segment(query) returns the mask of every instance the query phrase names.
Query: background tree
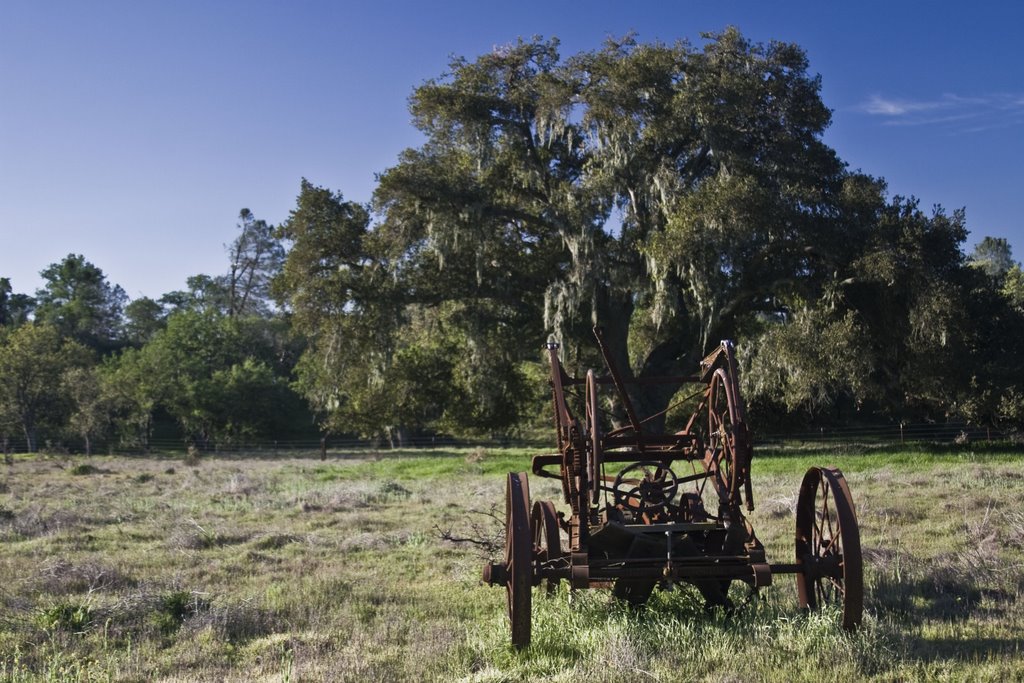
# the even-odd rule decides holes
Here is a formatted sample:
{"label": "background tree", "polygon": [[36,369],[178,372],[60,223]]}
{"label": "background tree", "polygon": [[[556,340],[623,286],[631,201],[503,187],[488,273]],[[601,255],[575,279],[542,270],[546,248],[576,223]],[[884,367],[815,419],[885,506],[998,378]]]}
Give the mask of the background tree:
{"label": "background tree", "polygon": [[389,422],[386,375],[392,359],[391,333],[395,326],[395,314],[387,305],[392,288],[387,280],[377,275],[381,270],[364,244],[368,234],[369,214],[365,208],[303,179],[296,207],[279,229],[278,236],[292,244],[280,275],[273,284],[275,294],[292,312],[292,327],[309,341],[307,350],[297,367],[297,386],[328,428],[338,432],[379,431]]}
{"label": "background tree", "polygon": [[25,294],[14,293],[9,278],[0,278],[0,327],[21,325],[28,320],[35,306],[35,299]]}
{"label": "background tree", "polygon": [[276,236],[274,227],[261,220],[256,219],[249,209],[243,208],[239,215],[239,234],[228,249],[230,260],[230,271],[227,277],[228,305],[228,314],[232,316],[244,314],[266,314],[270,297],[270,283],[281,269],[284,259],[284,248]]}
{"label": "background tree", "polygon": [[89,355],[85,347],[73,341],[62,338],[56,328],[51,325],[36,323],[27,323],[11,331],[0,333],[0,422],[20,430],[24,436],[27,450],[32,453],[38,449],[40,431],[48,429],[55,434],[65,425],[72,405],[62,388],[62,379],[65,373],[76,367],[83,367],[89,364]]}
{"label": "background tree", "polygon": [[134,390],[124,405],[135,424],[141,426],[147,409],[150,417],[156,409],[163,408],[178,424],[187,441],[207,448],[212,442],[225,443],[251,437],[270,438],[301,428],[302,408],[298,398],[281,379],[280,354],[273,340],[264,335],[265,327],[214,312],[178,311],[168,317],[167,326],[136,354],[126,353],[116,374],[126,374]]}
{"label": "background tree", "polygon": [[163,304],[144,296],[133,300],[124,307],[124,336],[127,342],[137,347],[141,346],[150,341],[157,332],[166,326],[166,312]]}
{"label": "background tree", "polygon": [[860,419],[876,419],[880,415],[905,420],[917,417],[942,418],[951,412],[970,379],[972,305],[970,299],[971,269],[967,269],[961,246],[967,235],[963,211],[947,215],[939,208],[929,217],[921,212],[916,200],[897,197],[885,204],[878,193],[870,191],[852,203],[845,199],[844,239],[830,249],[815,247],[814,260],[833,273],[805,291],[808,299],[788,298],[793,308],[747,329],[752,338],[744,353],[750,372],[748,383],[755,405],[763,398],[783,404],[788,408],[824,409],[835,420],[850,420],[851,414],[842,415],[842,407],[866,411]]}
{"label": "background tree", "polygon": [[823,307],[809,307],[792,313],[787,320],[767,324],[761,333],[742,347],[744,395],[757,424],[773,425],[774,430],[812,418],[844,418],[837,412],[847,407],[856,407],[875,396],[870,377],[873,368],[872,357],[864,352],[864,331],[854,313],[831,311]]}
{"label": "background tree", "polygon": [[[303,180],[297,205],[279,232],[291,245],[281,276],[275,282],[275,291],[292,313],[294,328],[310,343],[297,367],[297,386],[321,417],[323,426],[333,431],[385,437],[398,444],[417,430],[442,427],[453,433],[494,433],[511,430],[518,421],[523,382],[514,360],[521,351],[511,340],[524,330],[510,322],[532,323],[539,334],[539,319],[510,315],[510,310],[537,312],[541,296],[535,294],[534,305],[524,304],[522,290],[516,298],[512,281],[506,281],[500,302],[490,287],[473,276],[475,260],[453,259],[450,268],[439,274],[396,247],[387,231],[370,231],[367,208],[345,200],[342,196]],[[481,333],[468,337],[465,329],[476,329]]]}
{"label": "background tree", "polygon": [[1024,273],[1019,263],[1015,263],[1006,273],[1005,278],[1001,292],[1011,305],[1019,311],[1024,312]]}
{"label": "background tree", "polygon": [[286,380],[276,375],[266,363],[248,356],[239,363],[233,363],[230,367],[214,370],[209,379],[209,399],[211,406],[211,433],[220,445],[232,445],[279,436],[293,430],[297,404],[295,395],[291,391]]}
{"label": "background tree", "polygon": [[990,278],[1001,278],[1014,266],[1015,262],[1012,257],[1012,249],[1008,242],[1005,238],[996,238],[987,235],[976,245],[970,257],[970,264],[982,269]]}
{"label": "background tree", "polygon": [[204,274],[198,274],[186,278],[186,290],[177,290],[164,294],[158,302],[170,312],[181,311],[195,311],[207,313],[227,313],[230,306],[230,293],[223,277],[214,277]]}
{"label": "background tree", "polygon": [[127,297],[119,285],[111,286],[100,268],[88,262],[80,255],[70,254],[60,262],[50,265],[40,273],[46,284],[36,292],[37,307],[35,311],[35,321],[53,325],[62,336],[71,338],[90,348],[106,353],[118,345],[121,333],[122,313]]}
{"label": "background tree", "polygon": [[94,440],[111,435],[113,424],[113,405],[101,379],[100,372],[97,366],[75,366],[66,369],[61,378],[61,390],[70,402],[71,409],[67,421],[67,427],[84,441],[86,455],[92,455]]}
{"label": "background tree", "polygon": [[166,380],[168,364],[164,359],[164,349],[161,345],[149,343],[141,349],[128,348],[116,357],[106,358],[98,370],[104,398],[109,402],[114,430],[120,445],[148,452],[153,434],[155,413],[158,407],[164,404],[168,391]]}

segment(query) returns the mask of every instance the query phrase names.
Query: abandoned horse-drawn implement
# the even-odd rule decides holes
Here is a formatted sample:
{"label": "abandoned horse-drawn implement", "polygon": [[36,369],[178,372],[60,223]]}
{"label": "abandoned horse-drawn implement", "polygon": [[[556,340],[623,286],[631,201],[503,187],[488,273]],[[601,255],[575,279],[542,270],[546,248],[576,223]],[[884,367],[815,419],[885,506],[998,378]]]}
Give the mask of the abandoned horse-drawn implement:
{"label": "abandoned horse-drawn implement", "polygon": [[[754,590],[771,584],[775,574],[796,574],[800,606],[811,609],[832,603],[839,604],[844,629],[855,629],[861,621],[863,596],[862,560],[855,508],[844,477],[838,469],[812,467],[803,478],[797,503],[795,563],[767,563],[764,548],[741,509],[754,510],[750,474],[752,443],[739,390],[737,368],[732,342],[725,341],[700,362],[699,373],[693,376],[625,378],[617,368],[598,328],[594,332],[607,366],[607,377],[588,370],[584,378],[569,377],[558,358],[558,344],[548,344],[558,453],[534,456],[531,469],[535,476],[561,479],[563,498],[572,513],[558,513],[551,501],[530,501],[527,473],[510,473],[507,478],[505,555],[502,561],[484,565],[484,582],[506,587],[512,644],[520,648],[530,644],[532,589],[544,583],[550,592],[564,579],[572,589],[612,585],[615,595],[633,604],[643,604],[657,585],[668,589],[680,581],[693,584],[710,606],[729,606],[728,589],[733,580],[744,582]],[[660,415],[640,419],[630,398],[629,384],[666,383],[694,387],[688,401],[696,407],[681,431],[652,434],[644,425]],[[613,384],[625,425],[607,431],[599,389]],[[578,415],[569,407],[574,394]]]}

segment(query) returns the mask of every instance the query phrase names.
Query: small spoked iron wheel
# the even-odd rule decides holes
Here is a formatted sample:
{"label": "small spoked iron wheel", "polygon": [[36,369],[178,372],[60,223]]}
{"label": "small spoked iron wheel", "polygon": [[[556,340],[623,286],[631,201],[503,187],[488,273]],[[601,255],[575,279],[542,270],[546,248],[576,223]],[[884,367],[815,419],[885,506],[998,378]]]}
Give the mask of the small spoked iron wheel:
{"label": "small spoked iron wheel", "polygon": [[679,485],[678,479],[672,470],[655,461],[642,461],[631,464],[619,472],[613,484],[613,494],[616,505],[632,508],[639,514],[655,511],[670,503],[678,491]]}
{"label": "small spoked iron wheel", "polygon": [[842,627],[847,630],[854,630],[860,625],[863,611],[863,567],[859,531],[853,502],[845,479],[839,469],[812,467],[806,474],[800,488],[796,518],[796,556],[803,570],[796,575],[800,606],[809,609],[818,609],[829,604],[838,604],[842,611]]}
{"label": "small spoked iron wheel", "polygon": [[531,638],[531,622],[533,570],[533,542],[530,525],[529,488],[526,473],[509,473],[507,479],[506,502],[506,524],[505,569],[508,611],[511,624],[511,639],[513,647],[520,649],[529,645]]}
{"label": "small spoked iron wheel", "polygon": [[[556,512],[553,503],[549,501],[536,501],[533,506],[531,516],[532,542],[538,563],[550,565],[554,562],[566,556],[561,547],[560,529]],[[548,576],[546,580],[546,589],[548,594],[554,593],[558,584],[558,579]],[[539,578],[540,582],[544,582],[544,578]]]}

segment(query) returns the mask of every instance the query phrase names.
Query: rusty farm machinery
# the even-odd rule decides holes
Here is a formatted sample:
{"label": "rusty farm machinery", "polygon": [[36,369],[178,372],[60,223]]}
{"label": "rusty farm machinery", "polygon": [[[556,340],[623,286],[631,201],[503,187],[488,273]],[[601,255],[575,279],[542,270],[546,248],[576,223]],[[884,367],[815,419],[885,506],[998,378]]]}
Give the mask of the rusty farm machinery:
{"label": "rusty farm machinery", "polygon": [[[854,504],[843,474],[836,468],[811,467],[804,476],[797,499],[794,562],[768,563],[763,546],[743,512],[754,510],[750,471],[753,447],[740,393],[733,344],[726,340],[702,360],[693,376],[628,378],[618,370],[598,328],[594,332],[606,365],[607,375],[589,370],[584,377],[570,377],[561,365],[557,344],[548,344],[558,453],[533,456],[533,476],[560,479],[566,512],[559,512],[552,501],[531,501],[527,473],[508,473],[506,484],[506,533],[504,558],[484,566],[484,582],[506,588],[512,645],[520,649],[531,642],[532,588],[544,585],[549,592],[564,580],[572,590],[610,586],[617,597],[636,605],[644,603],[656,587],[669,588],[679,583],[693,584],[709,606],[731,607],[728,595],[731,582],[746,582],[752,591],[771,584],[775,575],[795,574],[800,605],[811,610],[832,603],[840,609],[843,629],[855,629],[861,622],[863,598],[862,556]],[[630,398],[629,384],[668,383],[690,388],[688,405],[696,406],[685,425],[676,432],[653,433],[644,426],[656,415],[640,418]],[[608,428],[599,393],[611,384],[626,418],[619,428]]]}

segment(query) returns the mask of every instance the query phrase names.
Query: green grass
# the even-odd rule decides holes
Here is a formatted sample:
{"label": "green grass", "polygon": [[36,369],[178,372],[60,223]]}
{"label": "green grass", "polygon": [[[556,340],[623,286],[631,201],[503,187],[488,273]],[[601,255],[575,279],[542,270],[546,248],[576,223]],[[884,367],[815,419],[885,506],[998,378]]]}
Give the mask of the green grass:
{"label": "green grass", "polygon": [[[701,681],[1023,680],[1024,586],[1024,460],[1007,448],[889,450],[851,447],[765,451],[754,464],[754,486],[758,509],[749,516],[772,561],[787,562],[793,554],[793,507],[802,473],[811,465],[836,465],[845,471],[857,504],[865,552],[867,612],[863,629],[852,635],[839,630],[835,613],[805,614],[798,610],[792,577],[783,576],[735,614],[707,613],[696,590],[659,591],[643,610],[627,609],[601,590],[534,596],[534,644],[522,653],[510,649],[503,591],[479,584],[484,556],[475,546],[442,541],[441,532],[478,538],[501,531],[487,511],[504,511],[504,473],[529,469],[531,451],[513,449],[412,451],[290,459],[201,457],[189,464],[180,459],[96,457],[86,460],[22,455],[0,473],[0,680],[118,681],[187,680]],[[533,498],[560,501],[559,483],[530,477]]]}

